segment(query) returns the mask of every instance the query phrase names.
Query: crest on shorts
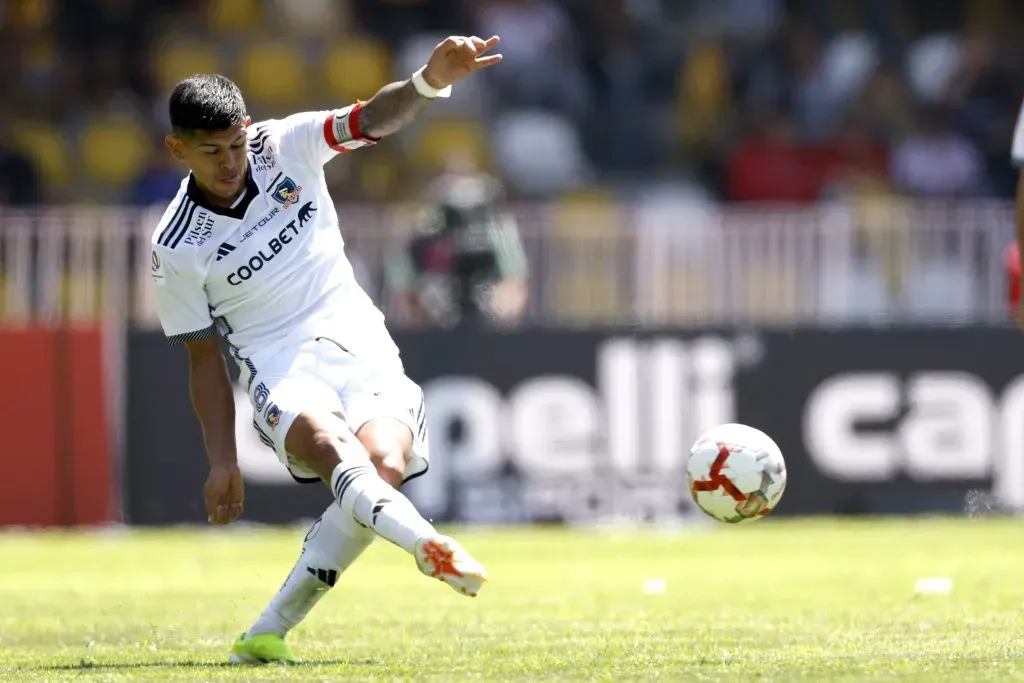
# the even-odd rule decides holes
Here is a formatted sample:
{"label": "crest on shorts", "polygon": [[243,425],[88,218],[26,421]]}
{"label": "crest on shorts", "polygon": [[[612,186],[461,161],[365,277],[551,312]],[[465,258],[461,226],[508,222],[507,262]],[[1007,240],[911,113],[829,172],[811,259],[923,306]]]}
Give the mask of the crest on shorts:
{"label": "crest on shorts", "polygon": [[265,384],[261,382],[255,387],[254,394],[255,408],[257,413],[262,412],[269,397],[269,392]]}
{"label": "crest on shorts", "polygon": [[285,177],[276,187],[272,194],[273,199],[279,202],[286,208],[288,208],[297,202],[303,187],[297,185],[291,178]]}
{"label": "crest on shorts", "polygon": [[154,280],[158,280],[163,279],[162,262],[155,249],[151,253],[151,275]]}
{"label": "crest on shorts", "polygon": [[270,403],[265,416],[266,421],[272,430],[276,428],[280,422],[281,412],[279,408],[274,403]]}

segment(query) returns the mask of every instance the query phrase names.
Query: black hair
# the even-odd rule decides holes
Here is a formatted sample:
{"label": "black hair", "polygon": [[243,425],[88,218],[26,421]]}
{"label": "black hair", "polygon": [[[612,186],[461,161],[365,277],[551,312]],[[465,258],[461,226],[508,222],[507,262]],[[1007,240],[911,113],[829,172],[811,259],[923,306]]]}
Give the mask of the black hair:
{"label": "black hair", "polygon": [[223,76],[215,74],[198,74],[181,81],[175,88],[169,98],[169,113],[172,130],[178,135],[192,133],[196,131],[222,131],[239,124],[243,124],[247,116],[245,103],[240,90],[234,82]]}

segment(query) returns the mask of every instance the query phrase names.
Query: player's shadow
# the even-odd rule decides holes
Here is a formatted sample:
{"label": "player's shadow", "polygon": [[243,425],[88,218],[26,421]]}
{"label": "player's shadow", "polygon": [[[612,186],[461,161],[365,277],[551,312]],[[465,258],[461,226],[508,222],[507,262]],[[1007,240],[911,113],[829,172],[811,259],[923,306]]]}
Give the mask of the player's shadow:
{"label": "player's shadow", "polygon": [[[243,670],[248,667],[221,661],[182,660],[178,661],[139,663],[134,664],[124,663],[98,663],[83,661],[78,664],[70,664],[36,667],[15,668],[14,672],[85,672],[121,671],[138,669],[143,670],[207,668],[214,669],[234,669]],[[260,665],[260,668],[277,666],[289,670],[297,670],[339,666],[360,667],[383,666],[384,662],[379,660],[354,660],[332,659],[330,660],[309,660],[291,664],[272,664]]]}

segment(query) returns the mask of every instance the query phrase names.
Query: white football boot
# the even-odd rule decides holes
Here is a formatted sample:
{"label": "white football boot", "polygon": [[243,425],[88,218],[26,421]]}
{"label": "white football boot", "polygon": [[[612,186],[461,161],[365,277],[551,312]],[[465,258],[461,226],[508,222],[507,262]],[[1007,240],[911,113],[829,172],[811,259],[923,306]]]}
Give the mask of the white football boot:
{"label": "white football boot", "polygon": [[487,580],[486,572],[482,564],[477,561],[454,539],[447,536],[440,535],[421,539],[415,546],[415,556],[417,565],[421,572],[428,576],[436,578],[446,583],[455,590],[474,598]]}

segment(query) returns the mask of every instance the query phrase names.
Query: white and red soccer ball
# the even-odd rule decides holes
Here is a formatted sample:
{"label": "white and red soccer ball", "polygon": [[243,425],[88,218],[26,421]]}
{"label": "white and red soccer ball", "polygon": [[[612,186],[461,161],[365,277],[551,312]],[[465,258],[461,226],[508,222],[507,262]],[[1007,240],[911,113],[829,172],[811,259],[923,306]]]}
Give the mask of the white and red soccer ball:
{"label": "white and red soccer ball", "polygon": [[711,428],[699,437],[691,449],[687,467],[688,483],[692,497],[698,506],[711,517],[726,523],[743,523],[757,520],[767,514],[777,505],[785,490],[787,479],[785,463],[780,450],[771,438],[761,431],[743,424],[730,423]]}

